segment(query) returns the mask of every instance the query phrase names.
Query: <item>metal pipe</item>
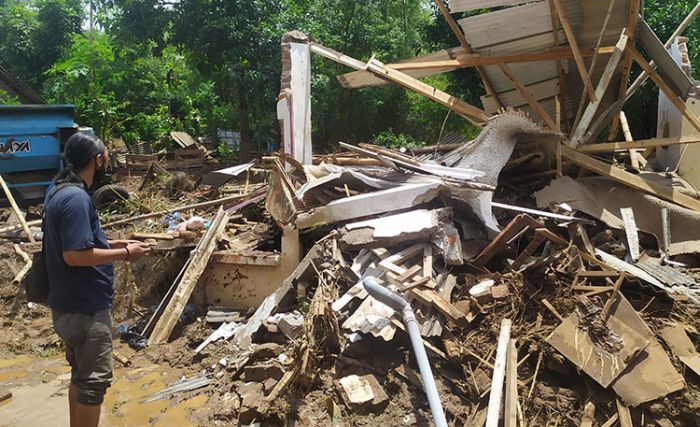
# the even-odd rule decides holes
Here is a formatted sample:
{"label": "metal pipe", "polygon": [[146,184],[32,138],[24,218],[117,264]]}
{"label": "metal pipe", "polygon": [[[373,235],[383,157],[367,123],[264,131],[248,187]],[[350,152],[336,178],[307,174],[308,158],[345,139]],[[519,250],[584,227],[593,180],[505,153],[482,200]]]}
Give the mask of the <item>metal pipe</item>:
{"label": "metal pipe", "polygon": [[663,239],[663,249],[665,258],[668,259],[670,258],[670,243],[671,239],[670,226],[669,212],[668,208],[661,208],[661,215]]}
{"label": "metal pipe", "polygon": [[402,314],[412,345],[426,392],[433,418],[436,427],[447,427],[447,423],[426,352],[423,343],[414,313],[409,303],[403,298],[378,283],[374,277],[368,275],[362,282],[365,289],[372,297]]}

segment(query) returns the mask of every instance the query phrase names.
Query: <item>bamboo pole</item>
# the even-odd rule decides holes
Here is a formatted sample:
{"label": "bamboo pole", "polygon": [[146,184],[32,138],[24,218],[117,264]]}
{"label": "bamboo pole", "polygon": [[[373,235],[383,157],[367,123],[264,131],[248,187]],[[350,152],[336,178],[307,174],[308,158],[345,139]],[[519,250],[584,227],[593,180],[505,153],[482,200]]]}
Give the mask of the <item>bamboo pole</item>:
{"label": "bamboo pole", "polygon": [[27,235],[30,242],[34,243],[36,241],[33,236],[29,227],[24,217],[10,191],[5,181],[0,174],[0,184],[15,214],[18,218],[24,231]]}

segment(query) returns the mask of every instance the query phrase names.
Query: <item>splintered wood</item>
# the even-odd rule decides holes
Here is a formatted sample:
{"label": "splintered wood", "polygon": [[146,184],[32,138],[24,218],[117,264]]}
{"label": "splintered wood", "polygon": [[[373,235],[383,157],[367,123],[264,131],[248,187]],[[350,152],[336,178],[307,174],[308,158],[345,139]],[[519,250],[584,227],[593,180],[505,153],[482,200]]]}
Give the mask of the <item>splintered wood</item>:
{"label": "splintered wood", "polygon": [[175,327],[177,322],[185,308],[193,291],[199,279],[207,265],[208,261],[228,223],[229,214],[220,208],[208,231],[202,238],[193,252],[187,267],[175,291],[156,324],[148,340],[149,345],[165,343]]}

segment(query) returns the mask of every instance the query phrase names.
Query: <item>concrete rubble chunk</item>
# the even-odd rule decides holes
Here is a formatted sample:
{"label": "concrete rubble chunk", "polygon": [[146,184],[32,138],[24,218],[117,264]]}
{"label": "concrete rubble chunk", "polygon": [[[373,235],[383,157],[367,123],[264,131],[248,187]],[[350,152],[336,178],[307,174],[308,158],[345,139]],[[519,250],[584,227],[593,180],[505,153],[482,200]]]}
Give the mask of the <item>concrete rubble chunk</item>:
{"label": "concrete rubble chunk", "polygon": [[340,393],[347,407],[353,410],[363,410],[372,411],[381,409],[389,403],[389,398],[379,383],[374,375],[369,374],[364,376],[350,375],[342,378],[338,381],[340,385]]}

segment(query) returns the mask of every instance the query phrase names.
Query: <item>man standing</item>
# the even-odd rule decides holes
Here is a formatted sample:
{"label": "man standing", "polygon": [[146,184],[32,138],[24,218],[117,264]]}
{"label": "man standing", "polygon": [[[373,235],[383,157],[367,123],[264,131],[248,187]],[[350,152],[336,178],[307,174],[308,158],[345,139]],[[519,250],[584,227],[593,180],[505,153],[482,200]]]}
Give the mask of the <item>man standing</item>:
{"label": "man standing", "polygon": [[71,382],[69,389],[70,427],[98,427],[101,405],[112,378],[112,331],[111,310],[114,292],[113,281],[115,261],[136,261],[149,251],[149,247],[140,242],[126,241],[108,241],[100,225],[97,211],[87,191],[104,177],[109,160],[109,154],[102,141],[93,135],[78,133],[67,140],[64,155],[64,170],[55,178],[55,186],[48,191],[44,211],[44,248],[50,288],[49,299],[55,331],[62,339],[66,347],[66,357],[71,367]]}

